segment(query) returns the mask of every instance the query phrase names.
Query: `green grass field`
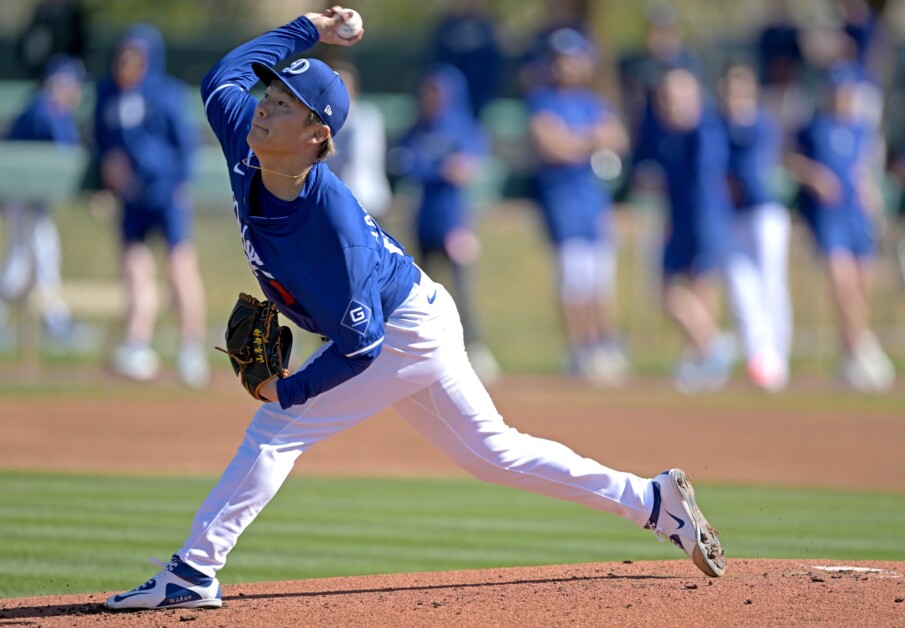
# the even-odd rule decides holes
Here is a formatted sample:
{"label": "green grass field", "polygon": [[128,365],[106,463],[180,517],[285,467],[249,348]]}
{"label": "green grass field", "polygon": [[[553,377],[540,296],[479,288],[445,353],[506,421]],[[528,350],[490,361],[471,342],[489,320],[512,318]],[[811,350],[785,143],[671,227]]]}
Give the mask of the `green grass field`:
{"label": "green grass field", "polygon": [[[382,573],[531,565],[681,558],[678,550],[621,519],[535,495],[467,480],[413,479],[316,479],[293,476],[242,538],[221,578],[226,583]],[[151,555],[163,559],[181,546],[195,509],[214,482],[214,478],[109,477],[92,475],[0,472],[0,539],[0,598],[116,590],[137,586],[157,570],[144,560]],[[718,527],[730,558],[874,559],[905,560],[905,495],[730,486],[696,485],[698,497],[712,523]]]}
{"label": "green grass field", "polygon": [[[584,562],[681,558],[677,549],[617,518],[534,495],[463,480],[306,479],[294,476],[240,541],[222,578],[225,583],[377,573]],[[156,571],[146,557],[165,558],[182,543],[196,507],[216,480],[212,478],[113,477],[0,471],[0,597],[131,589]],[[905,494],[858,493],[705,484],[696,488],[709,518],[719,527],[730,558],[905,559]],[[490,345],[507,373],[558,373],[564,345],[555,298],[550,253],[530,206],[510,206],[483,212],[477,223],[483,243],[476,302]],[[62,354],[42,345],[41,363],[59,373],[73,367],[99,368],[120,336],[115,307],[118,269],[115,216],[93,211],[82,201],[58,209],[66,263],[63,274],[68,283],[106,289],[76,313],[101,329],[100,342],[89,353]],[[682,347],[678,331],[662,314],[650,265],[658,231],[647,224],[652,216],[640,212],[623,221],[617,302],[617,317],[639,376],[666,376]],[[837,336],[824,280],[800,231],[792,252],[791,283],[795,299],[796,331],[793,377],[835,378]],[[222,326],[239,290],[257,291],[243,255],[230,208],[199,212],[196,231],[207,300],[211,346],[222,339]],[[730,391],[698,402],[747,407],[752,403],[814,411],[901,409],[901,394],[867,397],[823,391],[817,396],[805,394],[753,402],[750,394]],[[903,286],[889,254],[882,256],[872,319],[903,373],[905,366]],[[135,389],[75,377],[49,381],[47,367],[39,379],[0,381],[0,395],[66,398],[73,395],[97,398],[136,395]],[[161,317],[156,345],[166,360],[175,354],[175,317],[167,311]],[[406,244],[411,245],[406,208],[399,206],[380,223]],[[0,366],[15,367],[20,359],[12,347],[0,346]],[[317,342],[299,333],[294,359],[300,360]],[[184,389],[158,388],[147,394],[190,395]],[[215,368],[228,369],[225,359],[210,350]],[[649,404],[673,404],[674,398],[652,395]]]}

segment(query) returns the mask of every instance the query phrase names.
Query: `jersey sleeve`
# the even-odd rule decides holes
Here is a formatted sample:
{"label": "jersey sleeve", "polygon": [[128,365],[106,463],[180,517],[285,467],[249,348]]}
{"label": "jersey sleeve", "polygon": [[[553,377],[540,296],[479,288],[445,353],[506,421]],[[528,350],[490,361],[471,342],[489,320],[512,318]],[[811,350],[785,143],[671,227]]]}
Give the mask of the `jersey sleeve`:
{"label": "jersey sleeve", "polygon": [[350,246],[333,255],[316,271],[321,292],[307,291],[304,306],[319,323],[324,334],[331,342],[330,346],[302,369],[288,378],[278,381],[277,386],[280,404],[284,408],[303,403],[312,397],[331,389],[364,371],[379,355],[384,338],[384,317],[378,284],[373,275],[374,267],[378,260],[376,252],[364,246]]}
{"label": "jersey sleeve", "polygon": [[248,92],[259,81],[251,66],[252,62],[259,62],[272,67],[290,56],[301,53],[314,45],[319,39],[318,30],[308,18],[301,16],[292,22],[268,32],[230,52],[207,73],[200,86],[206,118],[229,160],[243,158],[246,152],[245,139],[255,107],[256,101]]}

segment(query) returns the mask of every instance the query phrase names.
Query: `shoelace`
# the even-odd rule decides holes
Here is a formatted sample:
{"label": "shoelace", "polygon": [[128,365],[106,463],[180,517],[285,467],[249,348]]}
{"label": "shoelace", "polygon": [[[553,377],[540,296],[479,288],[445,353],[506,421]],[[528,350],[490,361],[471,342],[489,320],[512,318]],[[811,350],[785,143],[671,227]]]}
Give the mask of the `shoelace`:
{"label": "shoelace", "polygon": [[162,561],[154,557],[149,557],[148,559],[151,563],[156,565],[171,572],[175,569],[176,565],[176,560]]}
{"label": "shoelace", "polygon": [[674,540],[665,534],[662,528],[658,527],[652,530],[658,542],[664,542],[668,540],[672,543],[680,547],[682,545],[676,544]]}
{"label": "shoelace", "polygon": [[658,528],[653,531],[655,536],[659,542],[663,542],[668,541],[680,549],[685,550],[682,544],[678,541],[670,536],[668,536],[663,532],[662,528]]}
{"label": "shoelace", "polygon": [[[175,567],[175,560],[168,562],[161,561],[153,557],[149,557],[148,559],[151,563],[156,565],[169,571],[173,571]],[[154,581],[154,577],[147,579],[147,581],[135,589],[133,590],[140,590],[147,587]]]}

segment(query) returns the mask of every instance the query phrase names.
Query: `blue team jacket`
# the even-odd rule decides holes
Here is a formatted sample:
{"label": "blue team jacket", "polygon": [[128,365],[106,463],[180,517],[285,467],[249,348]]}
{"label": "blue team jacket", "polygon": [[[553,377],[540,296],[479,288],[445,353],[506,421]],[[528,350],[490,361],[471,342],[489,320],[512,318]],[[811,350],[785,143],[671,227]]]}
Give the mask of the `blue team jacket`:
{"label": "blue team jacket", "polygon": [[438,104],[431,116],[423,112],[399,143],[406,148],[409,159],[404,165],[404,176],[421,184],[421,195],[415,221],[416,234],[422,248],[443,248],[446,236],[456,228],[470,226],[470,208],[466,190],[460,185],[447,180],[442,173],[446,160],[459,153],[478,158],[486,156],[488,149],[487,137],[470,110],[467,85],[463,74],[452,66],[437,64],[431,68],[421,83],[434,85],[438,94]]}
{"label": "blue team jacket", "polygon": [[139,24],[128,30],[121,40],[142,42],[146,55],[148,68],[145,76],[137,86],[122,91],[109,75],[99,82],[94,117],[94,136],[97,150],[100,156],[115,148],[123,149],[128,156],[140,185],[135,198],[126,199],[127,202],[138,202],[150,209],[162,210],[172,206],[174,191],[189,180],[191,174],[192,158],[197,139],[188,112],[189,103],[185,85],[165,73],[165,48],[163,40],[156,29],[148,25]]}

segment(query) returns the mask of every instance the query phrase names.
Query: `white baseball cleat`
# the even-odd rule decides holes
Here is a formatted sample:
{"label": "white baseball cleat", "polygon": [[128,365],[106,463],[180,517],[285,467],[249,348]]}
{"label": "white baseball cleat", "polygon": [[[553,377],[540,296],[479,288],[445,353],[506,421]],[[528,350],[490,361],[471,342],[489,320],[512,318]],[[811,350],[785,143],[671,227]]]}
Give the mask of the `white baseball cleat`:
{"label": "white baseball cleat", "polygon": [[653,530],[661,542],[668,540],[685,552],[702,572],[712,577],[718,577],[724,574],[726,567],[724,552],[718,538],[718,531],[710,525],[698,508],[694,496],[694,491],[690,482],[682,470],[674,468],[653,478],[655,500],[650,519],[645,527]]}
{"label": "white baseball cleat", "polygon": [[175,553],[168,564],[152,560],[165,568],[159,573],[135,589],[110,597],[104,604],[106,608],[114,610],[132,610],[178,608],[217,608],[222,606],[222,599],[219,581],[215,578],[207,576],[183,562]]}
{"label": "white baseball cleat", "polygon": [[178,356],[177,367],[179,377],[184,384],[194,389],[199,390],[206,388],[210,381],[210,369],[206,353],[204,349],[201,345],[193,344],[185,346]]}
{"label": "white baseball cleat", "polygon": [[144,345],[123,344],[116,348],[113,356],[112,365],[113,371],[122,376],[133,380],[142,382],[149,381],[155,377],[159,369],[159,358],[157,354],[151,347]]}

